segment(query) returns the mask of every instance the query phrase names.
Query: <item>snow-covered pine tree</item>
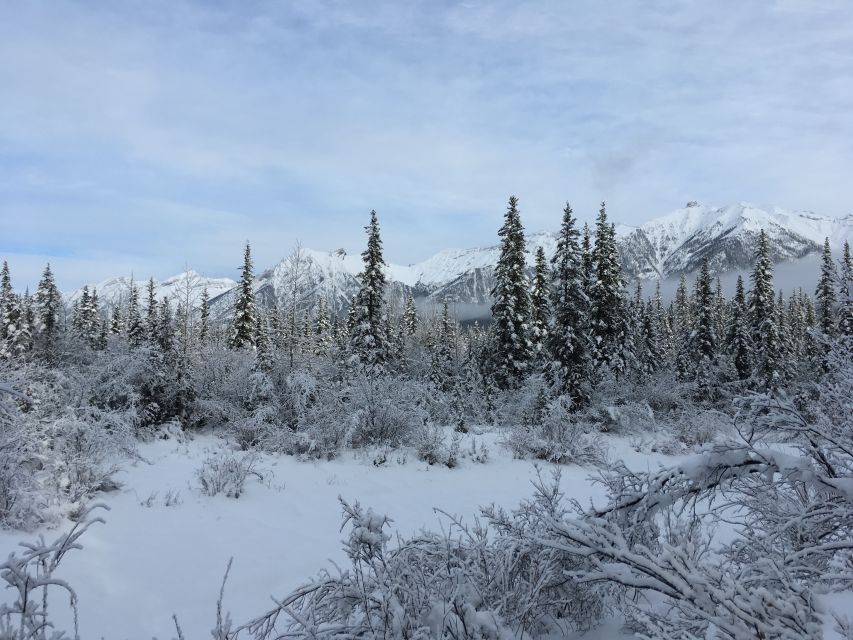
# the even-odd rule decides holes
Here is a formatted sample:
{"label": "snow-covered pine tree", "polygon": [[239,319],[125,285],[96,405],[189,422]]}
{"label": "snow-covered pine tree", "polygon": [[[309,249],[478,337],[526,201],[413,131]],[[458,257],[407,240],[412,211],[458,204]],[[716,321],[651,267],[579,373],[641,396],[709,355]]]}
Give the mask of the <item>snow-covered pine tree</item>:
{"label": "snow-covered pine tree", "polygon": [[636,359],[638,368],[642,376],[652,375],[663,367],[665,358],[660,336],[657,318],[657,308],[655,302],[650,300],[640,312],[640,320],[641,324],[640,339],[636,345]]}
{"label": "snow-covered pine tree", "polygon": [[413,295],[410,289],[407,295],[404,308],[403,317],[403,327],[407,336],[413,336],[416,334],[418,326],[418,320],[417,311]]}
{"label": "snow-covered pine tree", "polygon": [[853,335],[853,256],[851,256],[851,251],[849,242],[845,240],[839,271],[839,294],[838,298],[840,307],[839,312],[839,330],[842,335],[850,336]]}
{"label": "snow-covered pine tree", "polygon": [[585,222],[582,229],[581,253],[582,265],[581,273],[582,277],[583,290],[588,300],[590,298],[595,277],[595,268],[592,247],[591,231],[589,225]]}
{"label": "snow-covered pine tree", "polygon": [[492,347],[493,371],[497,384],[504,388],[516,386],[528,372],[533,351],[530,335],[531,329],[530,303],[528,281],[525,262],[525,240],[516,196],[510,196],[503,224],[498,233],[501,239],[499,259],[494,271],[495,283],[492,293],[494,301],[491,309],[493,320],[492,330],[493,342]]}
{"label": "snow-covered pine tree", "polygon": [[126,326],[127,338],[130,345],[135,347],[139,346],[144,342],[146,331],[141,316],[139,306],[139,290],[134,281],[131,281],[126,314],[127,320]]}
{"label": "snow-covered pine tree", "polygon": [[818,329],[828,336],[834,335],[837,324],[835,313],[837,275],[831,253],[829,238],[827,237],[824,242],[822,257],[820,278],[815,293],[817,311]]}
{"label": "snow-covered pine tree", "polygon": [[607,221],[605,204],[602,202],[596,224],[595,243],[592,254],[595,270],[595,277],[589,297],[590,302],[591,331],[594,360],[597,367],[621,368],[619,355],[624,337],[625,324],[623,298],[624,283],[615,238],[615,229]]}
{"label": "snow-covered pine tree", "polygon": [[584,406],[589,400],[589,378],[591,371],[589,336],[587,324],[588,300],[584,287],[584,256],[578,242],[579,234],[570,204],[566,202],[551,268],[551,307],[552,313],[548,331],[547,350],[551,362],[548,373],[552,383],[563,393],[569,396],[574,407]]}
{"label": "snow-covered pine tree", "polygon": [[683,381],[691,380],[694,376],[693,366],[694,362],[691,351],[693,327],[693,315],[687,287],[686,276],[682,272],[673,303],[673,316],[674,332],[673,344],[675,369],[677,377]]}
{"label": "snow-covered pine tree", "polygon": [[153,345],[158,344],[159,340],[157,332],[159,321],[159,306],[157,302],[155,285],[153,277],[150,277],[146,289],[147,300],[146,313],[146,318],[145,327],[148,341]]}
{"label": "snow-covered pine tree", "polygon": [[210,327],[210,318],[209,295],[208,288],[205,286],[202,291],[201,297],[200,308],[199,339],[199,343],[203,345],[207,343],[209,337]]}
{"label": "snow-covered pine tree", "polygon": [[24,357],[32,343],[32,335],[30,327],[27,321],[27,315],[24,303],[24,299],[12,292],[5,301],[5,312],[3,320],[5,327],[5,336],[0,343],[0,356],[4,359],[19,359]]}
{"label": "snow-covered pine tree", "polygon": [[544,352],[547,339],[548,324],[551,313],[549,306],[549,292],[548,288],[549,274],[544,248],[539,246],[535,252],[534,273],[530,297],[531,307],[531,330],[530,334],[533,352],[533,357],[539,359],[544,358]]}
{"label": "snow-covered pine tree", "polygon": [[232,349],[240,349],[246,347],[250,347],[254,345],[256,326],[256,310],[253,286],[253,267],[250,244],[247,240],[244,251],[244,258],[237,300],[235,306],[229,345]]}
{"label": "snow-covered pine tree", "polygon": [[7,318],[10,311],[10,305],[12,300],[15,295],[12,287],[9,267],[7,261],[4,259],[0,275],[0,340],[5,339],[8,333],[8,322]]}
{"label": "snow-covered pine tree", "polygon": [[170,302],[168,297],[164,296],[158,306],[156,333],[157,339],[157,343],[164,353],[169,353],[173,350],[175,329],[173,315]]}
{"label": "snow-covered pine tree", "polygon": [[351,307],[352,319],[352,326],[350,334],[350,344],[352,353],[358,362],[369,368],[381,367],[386,360],[388,348],[385,321],[385,308],[384,299],[386,283],[385,269],[386,265],[383,258],[379,224],[375,210],[371,210],[369,223],[365,228],[368,236],[367,249],[362,253],[363,269],[358,277],[360,285]]}
{"label": "snow-covered pine tree", "polygon": [[57,342],[59,333],[59,322],[62,305],[62,297],[56,285],[50,265],[48,264],[42,274],[35,296],[35,309],[39,350],[50,363],[56,359]]}
{"label": "snow-covered pine tree", "polygon": [[716,304],[707,257],[704,257],[696,282],[695,297],[695,323],[691,343],[691,349],[695,362],[697,389],[701,398],[706,398],[713,393],[713,370],[717,362],[716,325]]}
{"label": "snow-covered pine tree", "polygon": [[259,312],[256,316],[255,339],[255,365],[256,369],[267,373],[272,370],[273,362],[273,344],[270,335],[267,315]]}
{"label": "snow-covered pine tree", "polygon": [[743,278],[739,275],[737,280],[735,296],[731,304],[726,338],[727,350],[739,380],[745,380],[749,378],[752,372],[752,345],[748,325],[748,313]]}
{"label": "snow-covered pine tree", "polygon": [[755,265],[751,275],[752,287],[749,298],[749,314],[752,342],[754,346],[754,364],[756,377],[765,389],[777,389],[782,377],[780,369],[781,347],[775,308],[775,292],[773,282],[773,270],[768,239],[763,229],[760,233],[755,256]]}
{"label": "snow-covered pine tree", "polygon": [[111,315],[109,331],[110,335],[121,335],[123,328],[121,313],[121,304],[114,304],[111,311]]}

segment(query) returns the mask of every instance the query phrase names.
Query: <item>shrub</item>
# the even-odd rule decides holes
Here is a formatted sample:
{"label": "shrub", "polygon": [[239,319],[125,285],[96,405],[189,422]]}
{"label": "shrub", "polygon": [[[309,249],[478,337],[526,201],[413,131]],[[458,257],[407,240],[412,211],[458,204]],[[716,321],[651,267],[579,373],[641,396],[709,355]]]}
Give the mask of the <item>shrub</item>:
{"label": "shrub", "polygon": [[238,456],[234,452],[223,450],[207,457],[196,472],[196,476],[203,494],[210,496],[221,494],[231,498],[239,498],[243,493],[245,483],[249,476],[255,476],[258,480],[263,481],[265,476],[257,468],[258,455],[252,452]]}

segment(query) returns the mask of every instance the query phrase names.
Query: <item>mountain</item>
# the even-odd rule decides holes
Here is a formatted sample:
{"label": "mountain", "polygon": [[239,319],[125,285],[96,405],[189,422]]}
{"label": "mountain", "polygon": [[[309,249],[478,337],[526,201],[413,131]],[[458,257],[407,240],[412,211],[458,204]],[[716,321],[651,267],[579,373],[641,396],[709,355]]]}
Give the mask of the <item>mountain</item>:
{"label": "mountain", "polygon": [[[176,303],[189,296],[191,306],[196,306],[200,304],[202,291],[207,286],[208,294],[211,299],[218,297],[234,288],[237,283],[229,278],[210,278],[202,276],[194,271],[190,270],[162,281],[154,280],[155,294],[158,300],[166,297]],[[101,304],[106,307],[111,307],[117,304],[124,304],[128,298],[131,282],[134,282],[139,290],[140,303],[144,307],[147,294],[148,280],[133,280],[129,277],[122,276],[108,279],[98,283],[87,285],[90,292],[96,290]],[[72,304],[81,296],[82,288],[75,291],[66,297],[68,303]]]}
{"label": "mountain", "polygon": [[[718,208],[691,202],[684,207],[639,226],[617,225],[617,242],[627,279],[663,279],[696,271],[706,256],[713,271],[720,274],[751,267],[759,232],[763,228],[770,238],[774,261],[795,262],[820,251],[825,237],[829,237],[836,254],[845,240],[853,240],[853,214],[842,218],[826,218],[807,211],[790,211],[778,208],[764,209],[746,202]],[[483,316],[483,306],[490,304],[490,292],[494,284],[493,271],[499,255],[499,245],[468,249],[446,249],[421,262],[406,266],[388,264],[389,302],[398,309],[410,291],[427,308],[447,300],[456,303],[458,314],[461,306],[470,305]],[[330,252],[303,249],[288,256],[256,277],[255,288],[259,303],[264,306],[311,308],[321,296],[337,314],[346,309],[358,286],[357,276],[362,267],[361,254],[348,254],[342,249]],[[236,298],[235,281],[225,278],[205,278],[188,271],[156,285],[158,298],[166,296],[176,299],[190,287],[200,293],[201,287],[208,286],[213,314],[223,318],[229,314]],[[101,300],[108,305],[126,298],[129,278],[115,278],[96,285]],[[527,261],[532,267],[535,250],[541,245],[549,259],[556,247],[556,234],[545,232],[527,234]],[[137,283],[144,290],[145,281]],[[73,302],[79,291],[70,296]]]}
{"label": "mountain", "polygon": [[743,203],[717,208],[690,202],[685,207],[635,228],[623,228],[618,240],[623,266],[630,276],[645,278],[664,278],[696,271],[706,256],[713,271],[720,273],[751,266],[759,233],[762,228],[768,235],[775,263],[796,260],[821,250],[825,237],[829,237],[836,250],[853,236],[853,214],[840,219],[823,217],[807,211],[790,211],[778,208],[765,210],[748,203]]}

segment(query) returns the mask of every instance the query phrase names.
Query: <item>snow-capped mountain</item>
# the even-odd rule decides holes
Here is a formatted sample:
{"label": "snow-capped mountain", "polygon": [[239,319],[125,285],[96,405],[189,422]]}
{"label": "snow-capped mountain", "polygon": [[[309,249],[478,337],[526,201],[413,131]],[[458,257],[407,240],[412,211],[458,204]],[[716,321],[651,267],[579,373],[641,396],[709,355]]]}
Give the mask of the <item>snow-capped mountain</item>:
{"label": "snow-capped mountain", "polygon": [[[200,304],[202,291],[206,286],[210,299],[220,296],[235,287],[237,283],[229,278],[211,278],[202,276],[194,271],[191,270],[171,277],[163,281],[154,280],[155,294],[158,300],[166,297],[176,303],[181,300],[189,297],[190,304],[196,306]],[[102,305],[109,307],[126,302],[129,294],[131,283],[134,283],[139,291],[140,300],[143,305],[147,293],[148,280],[137,280],[130,277],[121,276],[108,279],[98,283],[87,285],[90,292],[97,291],[98,297]],[[67,301],[72,304],[79,298],[82,292],[81,288],[67,296]]]}
{"label": "snow-capped mountain", "polygon": [[853,236],[853,214],[840,219],[823,217],[807,211],[790,211],[778,208],[765,210],[746,202],[724,207],[710,207],[691,201],[685,207],[633,229],[623,228],[618,240],[624,268],[629,275],[650,278],[666,277],[696,271],[704,258],[708,258],[712,270],[721,273],[735,269],[746,268],[751,265],[759,233],[763,229],[768,235],[775,262],[796,260],[819,250],[827,236],[836,250]]}
{"label": "snow-capped mountain", "polygon": [[[837,253],[845,240],[853,240],[853,214],[842,218],[822,217],[808,211],[790,211],[778,208],[764,209],[744,202],[721,208],[690,202],[684,207],[637,227],[617,224],[617,240],[626,278],[663,278],[696,271],[706,256],[716,273],[751,267],[760,229],[768,234],[775,262],[791,262],[819,252],[826,236]],[[446,300],[461,304],[484,305],[490,303],[490,292],[494,284],[493,271],[499,257],[499,245],[468,249],[446,249],[421,262],[409,265],[388,264],[386,272],[389,284],[388,297],[392,305],[400,305],[409,291],[427,307]],[[296,302],[297,307],[312,307],[321,296],[334,311],[339,313],[346,309],[358,286],[357,276],[362,267],[361,254],[349,254],[341,249],[329,252],[301,248],[256,277],[255,288],[260,305],[285,308]],[[224,316],[229,313],[236,297],[235,282],[227,278],[204,278],[193,272],[187,272],[156,284],[158,298],[165,296],[175,299],[186,294],[188,284],[197,292],[207,285],[214,315]],[[114,278],[95,285],[102,302],[110,305],[126,297],[130,282],[129,278]],[[550,259],[556,247],[556,234],[545,232],[527,234],[527,261],[532,267],[535,250],[541,246]],[[69,298],[72,302],[79,294],[78,290]],[[137,283],[143,290],[145,281]]]}

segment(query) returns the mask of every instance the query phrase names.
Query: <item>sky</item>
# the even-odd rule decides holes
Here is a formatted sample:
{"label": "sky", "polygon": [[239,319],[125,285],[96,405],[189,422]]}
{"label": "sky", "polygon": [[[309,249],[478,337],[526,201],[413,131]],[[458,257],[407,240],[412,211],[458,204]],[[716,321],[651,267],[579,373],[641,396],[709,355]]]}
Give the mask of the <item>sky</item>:
{"label": "sky", "polygon": [[49,260],[63,290],[116,275],[164,278],[190,267],[206,275],[238,277],[243,242],[250,240],[258,270],[272,265],[300,244],[317,249],[361,251],[370,209],[378,211],[387,260],[408,265],[444,248],[494,244],[509,194],[519,196],[523,222],[529,231],[555,230],[567,199],[582,220],[592,220],[603,199],[613,220],[636,225],[695,200],[720,206],[742,200],[839,216],[853,212],[853,5],[848,0],[574,1],[314,0],[310,1],[218,0],[4,0],[0,6],[0,256],[9,260],[15,287],[33,286]]}

